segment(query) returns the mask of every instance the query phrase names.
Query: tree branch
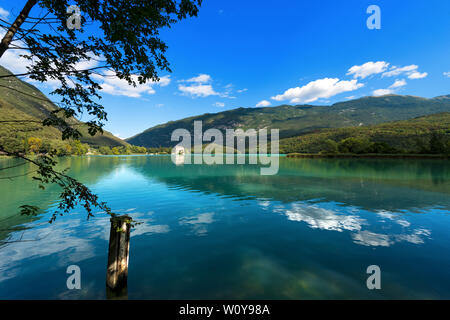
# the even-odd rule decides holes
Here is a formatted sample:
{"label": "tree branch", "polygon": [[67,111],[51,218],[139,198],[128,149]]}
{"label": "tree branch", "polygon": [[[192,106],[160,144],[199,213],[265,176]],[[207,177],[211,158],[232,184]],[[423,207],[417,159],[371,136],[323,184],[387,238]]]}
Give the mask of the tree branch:
{"label": "tree branch", "polygon": [[3,38],[0,44],[0,56],[1,58],[8,48],[11,42],[17,31],[21,26],[25,20],[28,16],[32,8],[37,2],[37,0],[28,0],[21,12],[9,29]]}
{"label": "tree branch", "polygon": [[[19,153],[7,151],[0,146],[0,151],[5,153],[7,155],[22,159],[39,167],[36,171],[40,177],[33,177],[33,179],[40,182],[40,188],[44,189],[43,184],[53,183],[58,185],[63,189],[60,195],[61,202],[59,204],[58,209],[66,213],[67,213],[79,203],[84,207],[88,214],[87,218],[93,217],[92,211],[92,207],[96,207],[102,209],[107,215],[116,216],[107,205],[106,203],[98,201],[98,196],[92,193],[90,189],[75,179],[62,172],[57,171],[52,168],[57,164],[51,157],[41,156],[41,161],[31,159]],[[39,208],[33,206],[23,205],[21,213],[27,215],[35,215]],[[49,222],[52,223],[56,218],[58,214],[56,211],[52,216]]]}
{"label": "tree branch", "polygon": [[88,71],[105,68],[110,68],[110,66],[97,66],[99,67],[95,67],[81,70],[77,70],[69,71],[70,70],[64,71],[57,71],[59,70],[51,71],[47,70],[40,72],[31,72],[19,74],[15,74],[1,75],[0,78],[18,77],[31,75],[32,74],[43,74],[48,75],[53,74],[57,75],[64,74],[73,74],[82,73]]}

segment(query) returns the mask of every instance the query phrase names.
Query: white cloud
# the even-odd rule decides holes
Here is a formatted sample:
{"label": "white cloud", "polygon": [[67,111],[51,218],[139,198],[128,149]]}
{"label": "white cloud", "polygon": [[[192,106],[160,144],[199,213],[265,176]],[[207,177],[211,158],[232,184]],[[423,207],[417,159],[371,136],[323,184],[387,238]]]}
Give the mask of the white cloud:
{"label": "white cloud", "polygon": [[391,94],[395,93],[394,92],[394,90],[388,89],[377,89],[372,92],[373,96],[381,96]]}
{"label": "white cloud", "polygon": [[381,76],[386,77],[390,77],[397,76],[401,74],[405,74],[407,75],[409,79],[420,79],[424,78],[428,76],[428,72],[424,72],[422,73],[418,72],[418,65],[411,65],[406,66],[402,67],[398,67],[394,66],[390,69],[391,70],[386,72]]}
{"label": "white cloud", "polygon": [[233,92],[233,84],[228,84],[224,87],[224,91],[221,93],[219,93],[220,96],[224,98],[236,98],[232,96],[231,96]]}
{"label": "white cloud", "polygon": [[82,60],[75,64],[75,69],[80,70],[84,70],[92,68],[99,66],[99,62],[105,61],[105,58],[96,56],[93,54],[91,53],[87,56],[91,59],[89,60]]}
{"label": "white cloud", "polygon": [[136,86],[130,85],[128,83],[125,79],[121,79],[117,77],[114,71],[108,70],[103,72],[103,74],[95,74],[91,76],[98,81],[102,88],[102,92],[117,96],[124,96],[136,98],[140,98],[143,94],[147,94],[151,95],[156,93],[153,87],[154,85],[158,85],[162,87],[166,86],[170,84],[171,80],[169,75],[160,77],[160,81],[156,82],[152,81],[148,81],[147,83],[141,84],[138,83],[138,75],[132,75],[132,79],[136,82]]}
{"label": "white cloud", "polygon": [[179,84],[178,88],[182,93],[183,95],[187,95],[193,97],[198,97],[219,96],[223,98],[229,98],[231,99],[236,97],[230,95],[233,93],[233,84],[227,84],[222,92],[217,92],[211,84],[213,80],[211,76],[207,74],[199,74],[198,76],[185,80],[179,80],[180,84]]}
{"label": "white cloud", "polygon": [[179,89],[183,94],[192,96],[193,97],[206,97],[215,95],[219,95],[220,94],[216,92],[211,85],[197,84],[189,86],[182,85],[179,85]]}
{"label": "white cloud", "polygon": [[[25,73],[27,72],[27,68],[30,64],[29,60],[26,59],[22,57],[20,57],[20,54],[26,54],[26,51],[22,50],[18,49],[20,50],[7,50],[3,55],[0,60],[0,65],[1,65],[11,71],[12,73],[17,74]],[[0,37],[3,37],[3,34],[0,34]]]}
{"label": "white cloud", "polygon": [[260,101],[260,102],[256,104],[256,107],[266,107],[271,105],[271,103],[270,102],[266,100],[264,100]]}
{"label": "white cloud", "polygon": [[214,217],[215,213],[213,212],[207,212],[209,213],[204,213],[196,215],[197,216],[188,217],[184,217],[180,219],[179,220],[179,224],[182,225],[190,226],[193,233],[197,235],[198,236],[203,236],[207,234],[208,230],[208,225],[214,222],[215,221],[213,217]]}
{"label": "white cloud", "polygon": [[409,80],[410,79],[421,79],[427,77],[428,73],[426,72],[422,73],[418,72],[414,72],[408,75]]}
{"label": "white cloud", "polygon": [[[102,87],[101,91],[112,95],[138,98],[142,96],[142,94],[154,94],[156,90],[152,89],[154,85],[158,85],[162,87],[169,85],[171,81],[170,76],[165,76],[161,77],[159,82],[149,81],[144,84],[138,84],[138,75],[133,75],[132,79],[137,83],[136,87],[129,85],[127,81],[120,79],[116,76],[114,71],[108,70],[102,73],[92,74],[92,78],[98,82]],[[22,54],[26,54],[28,52],[24,50],[7,50],[0,60],[0,64],[15,74],[28,72],[27,67],[31,65],[30,61],[19,56]],[[76,69],[81,70],[89,69],[99,66],[103,59],[103,58],[92,55],[89,55],[91,59],[78,62],[75,66]],[[50,79],[43,83],[27,78],[23,79],[36,85],[55,89],[61,86],[60,80]],[[0,37],[2,37],[4,33],[0,33]],[[70,80],[67,84],[71,85]]]}
{"label": "white cloud", "polygon": [[224,107],[225,105],[226,104],[221,102],[217,102],[213,104],[213,106],[220,107]]}
{"label": "white cloud", "polygon": [[382,234],[363,229],[364,226],[370,227],[373,223],[369,224],[365,219],[356,214],[359,210],[353,209],[349,212],[341,212],[319,206],[314,204],[298,202],[287,205],[274,205],[269,201],[259,201],[258,203],[263,210],[284,214],[289,221],[304,222],[311,228],[332,231],[345,232],[349,232],[352,238],[354,243],[366,246],[380,246],[387,247],[399,242],[407,242],[415,244],[423,244],[427,238],[431,238],[431,231],[427,229],[417,228],[409,231],[411,224],[402,218],[402,213],[397,213],[385,211],[374,212],[382,219],[377,224],[382,223],[383,229],[390,229],[394,223],[400,225],[406,232],[398,234]]}
{"label": "white cloud", "polygon": [[[26,224],[30,227],[24,237],[33,241],[21,241],[22,232],[13,232],[11,241],[20,240],[3,247],[0,251],[0,268],[2,271],[0,274],[0,282],[15,276],[18,264],[26,259],[30,261],[34,261],[39,258],[47,258],[53,255],[57,259],[53,262],[55,267],[59,267],[64,266],[91,258],[95,256],[95,248],[89,238],[81,238],[76,232],[82,228],[80,227],[82,219],[70,219],[70,221],[58,221],[50,225],[41,226],[35,223]],[[94,218],[90,226],[98,233],[101,229]],[[46,245],[35,245],[41,241],[45,241]],[[106,218],[102,220],[108,221]],[[76,213],[71,214],[76,216]]]}
{"label": "white cloud", "polygon": [[353,234],[353,239],[355,243],[366,246],[380,246],[389,247],[394,242],[390,239],[389,235],[381,234],[376,233],[368,231],[361,231],[361,232]]}
{"label": "white cloud", "polygon": [[406,85],[408,83],[403,79],[397,79],[395,82],[386,89],[379,89],[375,90],[372,92],[373,96],[381,96],[385,95],[394,94],[396,91],[396,89],[400,88]]}
{"label": "white cloud", "polygon": [[[29,53],[25,50],[17,49],[12,50],[6,50],[2,57],[0,59],[0,65],[6,68],[15,74],[26,73],[28,68],[26,67],[30,65],[30,61],[20,56],[21,55]],[[0,31],[0,38],[3,38],[6,32],[4,31]],[[25,46],[24,42],[15,43],[19,46]],[[0,6],[0,18],[2,15],[2,9]]]}
{"label": "white cloud", "polygon": [[444,72],[443,75],[450,78],[450,72]]}
{"label": "white cloud", "polygon": [[200,74],[196,77],[194,77],[186,80],[182,80],[179,82],[184,82],[201,83],[207,83],[211,81],[212,81],[212,77],[210,75],[206,74]]}
{"label": "white cloud", "polygon": [[[32,61],[26,59],[20,56],[25,54],[29,54],[29,52],[25,50],[19,49],[15,49],[13,50],[7,50],[4,54],[0,60],[0,64],[4,67],[8,69],[14,74],[18,74],[27,73],[28,71],[27,67],[32,66]],[[102,58],[97,57],[92,54],[89,54],[90,60],[84,60],[77,63],[74,67],[79,70],[89,69],[90,68],[97,67]],[[42,83],[28,78],[29,77],[24,77],[23,80],[42,86],[49,87],[53,89],[58,88],[61,84],[59,80],[49,78],[46,82]],[[21,46],[26,46],[21,40],[15,44]],[[0,38],[3,38],[5,32],[0,32]],[[70,81],[68,85],[71,85]]]}
{"label": "white cloud", "polygon": [[368,62],[362,65],[352,67],[348,70],[347,75],[353,75],[354,78],[359,78],[363,79],[369,76],[374,74],[378,74],[382,73],[382,77],[393,77],[398,76],[404,74],[410,79],[419,79],[424,78],[428,75],[426,72],[422,73],[418,72],[419,66],[414,64],[401,67],[395,66],[391,66],[387,72],[387,69],[390,64],[384,61],[380,61],[376,62]]}
{"label": "white cloud", "polygon": [[171,82],[171,80],[170,75],[166,75],[166,76],[161,77],[160,76],[159,81],[155,82],[152,83],[159,85],[160,87],[164,87],[168,86]]}
{"label": "white cloud", "polygon": [[397,80],[388,88],[398,88],[406,85],[406,81],[403,79],[399,80]]}
{"label": "white cloud", "polygon": [[329,230],[341,232],[345,230],[350,231],[357,231],[361,230],[362,225],[365,224],[365,220],[355,215],[344,215],[337,212],[316,206],[299,203],[293,203],[290,208],[279,208],[273,210],[276,212],[281,212],[285,214],[290,221],[306,222],[311,228],[316,229]]}
{"label": "white cloud", "polygon": [[399,218],[399,216],[391,212],[383,210],[376,212],[377,215],[385,219],[388,219],[395,222],[404,227],[408,227],[412,224],[411,223],[403,219]]}
{"label": "white cloud", "polygon": [[[397,242],[401,242],[405,241],[414,244],[422,244],[425,242],[425,238],[430,238],[431,233],[428,229],[418,229],[413,230],[411,234],[397,234],[391,235],[374,233],[366,230],[353,234],[352,237],[355,243],[366,246],[381,246],[388,247]],[[410,225],[403,225],[403,227],[407,227]]]}
{"label": "white cloud", "polygon": [[132,228],[130,236],[132,237],[141,235],[146,234],[160,234],[167,233],[171,230],[170,229],[168,225],[151,225],[146,222],[142,224],[138,225],[134,228]]}
{"label": "white cloud", "polygon": [[389,65],[389,63],[383,61],[380,61],[376,62],[369,62],[365,63],[362,65],[356,65],[352,67],[348,70],[347,75],[353,75],[354,78],[359,78],[363,79],[371,75],[381,73],[385,71]]}
{"label": "white cloud", "polygon": [[7,20],[8,16],[9,16],[9,12],[1,7],[0,8],[0,18],[5,19],[3,20]]}
{"label": "white cloud", "polygon": [[413,230],[413,234],[404,234],[396,235],[395,238],[398,241],[406,241],[415,244],[423,244],[424,242],[424,238],[429,238],[431,234],[430,230],[420,228]]}
{"label": "white cloud", "polygon": [[238,93],[242,93],[247,91],[249,89],[245,88],[243,89],[237,90]]}
{"label": "white cloud", "polygon": [[390,70],[391,71],[384,72],[382,76],[385,77],[390,77],[397,76],[403,73],[409,73],[413,72],[418,69],[418,66],[413,64],[414,65],[412,65],[401,67],[392,66]]}
{"label": "white cloud", "polygon": [[[93,68],[99,66],[99,62],[103,61],[104,59],[93,54],[89,54],[87,55],[91,58],[84,60],[80,61],[73,66],[77,70],[84,70]],[[60,87],[61,87],[61,82],[59,80],[55,79],[48,78],[45,82],[39,82],[31,79],[27,80],[27,81],[42,87],[48,87],[46,88],[56,89]],[[66,80],[68,84],[68,86],[73,87],[73,83],[69,80],[69,77],[65,77]]]}
{"label": "white cloud", "polygon": [[359,83],[355,80],[347,81],[336,78],[325,78],[309,82],[305,86],[288,89],[282,94],[272,97],[272,99],[277,101],[288,100],[292,103],[311,102],[318,100],[320,98],[328,98],[344,92],[353,91],[358,89],[364,86],[365,84]]}

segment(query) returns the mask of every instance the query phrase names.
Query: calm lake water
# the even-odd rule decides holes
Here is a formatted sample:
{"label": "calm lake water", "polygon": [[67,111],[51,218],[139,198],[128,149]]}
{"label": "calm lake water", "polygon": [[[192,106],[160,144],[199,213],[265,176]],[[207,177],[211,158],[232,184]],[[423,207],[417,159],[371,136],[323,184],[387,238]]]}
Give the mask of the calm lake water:
{"label": "calm lake water", "polygon": [[[167,156],[91,156],[60,160],[60,168],[70,167],[69,173],[88,185],[116,212],[130,215],[143,223],[132,230],[129,267],[128,294],[130,299],[334,299],[450,298],[450,162],[443,160],[293,159],[281,158],[279,174],[275,176],[261,176],[256,165],[193,165],[175,166]],[[92,219],[86,222],[86,214],[80,207],[51,224],[47,222],[56,205],[58,189],[52,186],[42,192],[29,176],[16,178],[12,181],[0,179],[0,240],[14,241],[0,248],[0,299],[98,299],[105,299],[105,277],[110,219],[100,212]],[[73,263],[81,268],[82,290],[68,290],[66,286],[66,268]],[[381,290],[368,290],[366,285],[368,265],[378,265],[381,269]],[[17,216],[18,206],[25,203],[43,207],[47,211],[36,219]],[[8,175],[21,175],[33,169],[25,165],[7,171]],[[1,159],[0,167],[18,164],[18,160]]]}

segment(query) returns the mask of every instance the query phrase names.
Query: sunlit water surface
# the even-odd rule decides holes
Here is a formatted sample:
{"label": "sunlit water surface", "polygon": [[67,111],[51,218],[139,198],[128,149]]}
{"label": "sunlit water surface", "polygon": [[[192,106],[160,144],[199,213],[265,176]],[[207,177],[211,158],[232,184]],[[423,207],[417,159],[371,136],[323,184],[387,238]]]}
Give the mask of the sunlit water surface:
{"label": "sunlit water surface", "polygon": [[[60,168],[70,167],[69,173],[92,188],[115,212],[129,215],[142,223],[132,230],[129,267],[128,294],[129,299],[333,299],[450,298],[450,164],[444,160],[427,160],[281,159],[279,173],[274,176],[261,176],[259,167],[254,165],[175,165],[166,156],[90,156],[60,160]],[[109,218],[97,210],[94,218],[86,222],[86,214],[81,207],[51,223],[47,223],[57,204],[58,189],[50,186],[43,192],[29,175],[8,180],[0,179],[0,240],[10,242],[0,248],[0,299],[44,299],[105,299],[105,276],[109,231]],[[68,290],[66,286],[66,268],[73,263],[81,268],[82,290]],[[381,269],[381,290],[368,290],[366,284],[368,265],[378,265]],[[35,219],[16,215],[21,204],[39,205],[46,211]],[[34,169],[25,165],[0,172],[0,177],[22,175]],[[18,160],[1,159],[0,168],[18,164]]]}

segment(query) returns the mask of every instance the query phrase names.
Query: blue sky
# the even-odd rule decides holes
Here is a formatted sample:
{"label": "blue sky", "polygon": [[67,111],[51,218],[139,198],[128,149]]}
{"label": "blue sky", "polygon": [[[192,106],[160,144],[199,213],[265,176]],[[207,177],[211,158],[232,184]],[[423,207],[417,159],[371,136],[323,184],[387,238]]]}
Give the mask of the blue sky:
{"label": "blue sky", "polygon": [[[161,32],[162,39],[170,46],[167,55],[173,74],[163,73],[160,84],[150,84],[136,89],[128,88],[115,79],[99,78],[104,87],[102,103],[108,113],[109,120],[105,128],[120,137],[127,138],[157,124],[198,114],[219,112],[239,107],[272,106],[283,104],[329,104],[363,96],[392,93],[431,97],[450,93],[450,0],[407,1],[397,0],[377,1],[351,0],[341,1],[329,0],[305,1],[283,0],[243,1],[234,0],[220,1],[204,0],[199,17],[188,19]],[[377,4],[381,10],[381,30],[369,30],[366,25],[368,5]],[[25,2],[0,0],[0,15],[12,21]],[[19,69],[19,64],[12,55],[0,60],[0,64],[12,69]],[[51,84],[37,85],[46,93],[51,92]]]}

